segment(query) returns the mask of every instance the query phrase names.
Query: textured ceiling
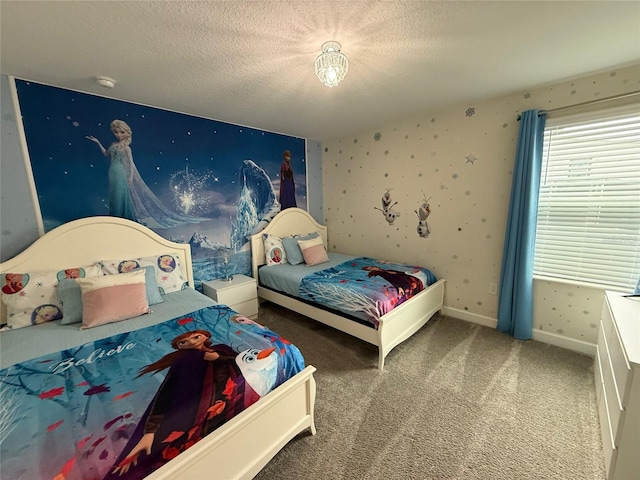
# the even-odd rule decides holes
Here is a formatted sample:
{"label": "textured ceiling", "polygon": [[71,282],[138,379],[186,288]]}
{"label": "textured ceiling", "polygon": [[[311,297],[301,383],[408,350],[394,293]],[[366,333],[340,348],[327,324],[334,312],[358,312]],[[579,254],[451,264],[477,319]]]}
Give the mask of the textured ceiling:
{"label": "textured ceiling", "polygon": [[[344,1],[340,2],[264,1],[1,1],[0,5],[1,31],[1,73],[26,79],[290,135],[324,141],[453,104],[473,102],[640,61],[640,1],[493,1]],[[350,61],[349,74],[337,88],[326,88],[316,78],[312,68],[323,41],[338,40]],[[101,74],[118,80],[113,91],[97,85],[93,79]]]}

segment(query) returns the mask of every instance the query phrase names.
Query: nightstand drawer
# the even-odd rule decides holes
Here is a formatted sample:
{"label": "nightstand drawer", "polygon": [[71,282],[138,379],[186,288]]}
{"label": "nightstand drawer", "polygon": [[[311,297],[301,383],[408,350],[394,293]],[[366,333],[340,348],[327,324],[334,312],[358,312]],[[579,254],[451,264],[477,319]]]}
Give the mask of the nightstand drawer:
{"label": "nightstand drawer", "polygon": [[259,304],[257,298],[256,298],[236,304],[228,306],[240,314],[252,319],[256,319],[258,315]]}
{"label": "nightstand drawer", "polygon": [[236,274],[231,281],[221,279],[203,282],[203,293],[218,302],[229,306],[251,300],[257,298],[257,284],[255,279],[244,275]]}
{"label": "nightstand drawer", "polygon": [[257,295],[257,290],[255,284],[251,283],[231,288],[225,288],[227,289],[217,291],[217,300],[221,303],[231,305],[255,299]]}

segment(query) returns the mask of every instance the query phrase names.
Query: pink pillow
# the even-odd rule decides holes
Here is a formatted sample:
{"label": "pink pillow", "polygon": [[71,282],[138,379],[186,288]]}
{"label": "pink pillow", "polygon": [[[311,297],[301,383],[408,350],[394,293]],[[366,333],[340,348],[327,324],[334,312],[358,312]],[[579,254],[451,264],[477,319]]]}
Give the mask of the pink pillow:
{"label": "pink pillow", "polygon": [[329,261],[328,255],[325,248],[321,237],[317,237],[309,240],[299,240],[297,241],[303,256],[306,265],[310,266],[324,263]]}
{"label": "pink pillow", "polygon": [[81,329],[90,328],[135,317],[150,312],[146,294],[145,281],[145,269],[140,269],[127,273],[92,278],[76,279],[82,290],[82,302],[83,308]]}

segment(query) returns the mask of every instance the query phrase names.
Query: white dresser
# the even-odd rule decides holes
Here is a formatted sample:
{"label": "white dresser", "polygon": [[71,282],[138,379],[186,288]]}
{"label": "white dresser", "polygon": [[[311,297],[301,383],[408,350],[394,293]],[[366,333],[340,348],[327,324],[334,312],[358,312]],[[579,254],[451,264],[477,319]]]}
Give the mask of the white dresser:
{"label": "white dresser", "polygon": [[596,394],[598,405],[606,471],[608,480],[640,480],[640,299],[625,298],[618,292],[606,291],[605,296],[598,339],[596,358],[594,363]]}
{"label": "white dresser", "polygon": [[257,283],[255,279],[241,274],[234,274],[231,281],[220,279],[203,282],[203,293],[218,302],[226,305],[237,312],[253,320],[257,319],[259,306],[257,296]]}

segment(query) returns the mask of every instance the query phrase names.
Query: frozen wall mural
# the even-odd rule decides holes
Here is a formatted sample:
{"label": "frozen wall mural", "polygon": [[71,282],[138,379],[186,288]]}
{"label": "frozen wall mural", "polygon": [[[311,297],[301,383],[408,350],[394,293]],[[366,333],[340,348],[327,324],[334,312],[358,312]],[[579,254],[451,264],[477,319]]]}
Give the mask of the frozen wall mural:
{"label": "frozen wall mural", "polygon": [[166,239],[191,244],[196,283],[224,276],[224,260],[228,259],[229,273],[250,273],[250,254],[247,236],[260,230],[284,205],[307,209],[306,188],[305,139],[283,135],[26,81],[15,80],[18,100],[34,182],[45,232],[71,220],[98,215],[113,215],[131,219],[147,226]]}

